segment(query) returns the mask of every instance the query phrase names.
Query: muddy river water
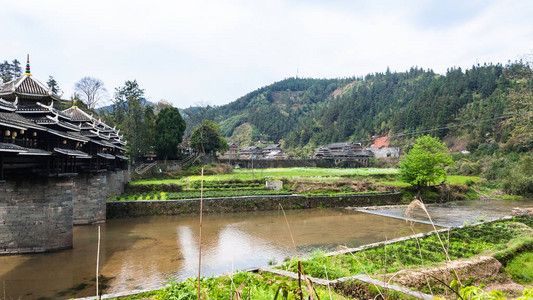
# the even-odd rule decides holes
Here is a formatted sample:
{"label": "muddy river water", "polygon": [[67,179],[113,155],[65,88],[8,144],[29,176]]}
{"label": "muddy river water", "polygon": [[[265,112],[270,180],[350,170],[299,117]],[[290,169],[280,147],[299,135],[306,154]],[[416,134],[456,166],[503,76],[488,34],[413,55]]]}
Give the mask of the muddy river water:
{"label": "muddy river water", "polygon": [[[159,216],[153,217],[108,220],[101,227],[101,274],[109,278],[105,294],[131,290],[152,288],[164,285],[170,278],[181,279],[198,274],[198,245],[199,221],[197,216]],[[95,295],[95,280],[97,237],[97,226],[79,226],[74,228],[74,248],[54,253],[0,257],[0,297],[5,293],[7,299],[36,299],[43,297],[57,299]],[[267,265],[269,261],[280,262],[295,255],[286,221],[281,211],[204,215],[202,234],[202,275],[206,276]],[[406,221],[369,214],[338,209],[286,210],[287,217],[299,253],[304,254],[319,249],[332,250],[341,245],[351,247],[412,234]],[[418,231],[430,231],[429,225],[420,224]]]}
{"label": "muddy river water", "polygon": [[[101,244],[100,271],[108,280],[105,293],[112,293],[161,287],[171,278],[181,279],[198,274],[198,243],[199,221],[197,216],[158,216],[154,217],[109,220],[101,226]],[[79,226],[74,228],[74,249],[52,253],[34,255],[0,256],[0,298],[11,299],[64,299],[94,295],[97,241],[97,226]],[[286,258],[296,256],[287,224],[281,211],[204,215],[202,238],[202,275],[206,276],[266,265],[270,262],[281,262]],[[340,246],[355,247],[361,245],[413,234],[408,224],[403,220],[379,215],[339,209],[286,210],[288,220],[299,255],[306,254],[318,249],[331,251]],[[415,227],[416,233],[432,230],[428,224],[419,224]],[[397,216],[402,213],[389,210],[380,213],[391,216]],[[510,214],[510,209],[506,204],[498,216]]]}

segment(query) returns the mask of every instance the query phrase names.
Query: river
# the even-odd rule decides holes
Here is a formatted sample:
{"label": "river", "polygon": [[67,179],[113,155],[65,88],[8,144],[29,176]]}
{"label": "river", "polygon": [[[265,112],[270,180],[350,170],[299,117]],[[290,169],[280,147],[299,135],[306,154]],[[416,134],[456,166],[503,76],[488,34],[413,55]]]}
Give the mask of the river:
{"label": "river", "polygon": [[[290,231],[281,211],[257,212],[204,215],[202,234],[202,277],[266,265],[270,262],[280,262],[289,257],[308,254],[315,250],[333,251],[340,246],[353,247],[412,234],[409,224],[403,220],[404,208],[374,210],[369,213],[338,209],[286,210]],[[164,216],[121,219],[112,219],[101,225],[101,274],[109,279],[105,293],[113,293],[161,287],[171,278],[178,280],[191,276],[196,276],[198,272],[198,244],[199,216]],[[95,279],[97,240],[97,225],[89,226],[78,226],[74,228],[74,248],[53,253],[11,256],[0,256],[0,299],[5,293],[5,299],[62,299],[95,295]],[[436,223],[441,226],[453,226],[510,215],[512,208],[517,206],[533,208],[533,199],[522,201],[477,201],[459,202],[443,205],[429,205],[428,210]],[[420,223],[415,226],[416,233],[432,230],[430,225]],[[418,209],[413,218],[426,223],[427,218]],[[296,245],[296,251],[289,236],[292,231]]]}
{"label": "river", "polygon": [[[109,278],[105,293],[111,293],[160,287],[168,282],[169,278],[181,279],[198,274],[198,243],[199,223],[198,216],[158,216],[126,219],[112,219],[101,225],[101,274]],[[76,226],[74,230],[74,248],[53,253],[0,257],[0,298],[5,294],[7,299],[62,299],[95,295],[95,279],[97,236],[97,226]],[[204,215],[202,231],[202,277],[266,265],[270,262],[281,262],[286,258],[296,256],[286,221],[281,211]],[[341,245],[352,247],[412,234],[408,224],[402,220],[341,209],[286,210],[287,218],[300,256],[318,249],[330,251]],[[416,225],[416,232],[431,230],[427,224]]]}

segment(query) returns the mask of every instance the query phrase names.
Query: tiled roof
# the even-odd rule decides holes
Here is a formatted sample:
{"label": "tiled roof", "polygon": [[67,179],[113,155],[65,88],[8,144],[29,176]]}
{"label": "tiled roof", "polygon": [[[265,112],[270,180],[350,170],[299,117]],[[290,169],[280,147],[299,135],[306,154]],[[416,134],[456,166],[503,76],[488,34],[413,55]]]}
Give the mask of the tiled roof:
{"label": "tiled roof", "polygon": [[14,144],[6,143],[0,143],[0,152],[14,152],[16,153],[26,151],[26,148]]}
{"label": "tiled roof", "polygon": [[123,145],[123,146],[127,144],[126,142],[121,140],[122,139],[118,139],[114,138],[116,139],[111,139],[110,142],[114,144],[118,144]]}
{"label": "tiled roof", "polygon": [[44,127],[36,124],[30,120],[26,118],[15,113],[8,113],[0,112],[0,123],[4,124],[6,126],[10,127],[10,126],[17,129],[23,129],[25,130],[29,128],[45,131],[48,129]]}
{"label": "tiled roof", "polygon": [[62,121],[60,121],[59,120],[58,125],[64,128],[78,132],[80,131],[80,127],[77,126],[71,123]]}
{"label": "tiled roof", "polygon": [[83,130],[79,132],[81,133],[80,134],[84,135],[82,136],[91,137],[96,137],[99,135],[91,130]]}
{"label": "tiled roof", "polygon": [[69,115],[72,121],[81,122],[91,122],[94,118],[79,108],[75,106],[74,106],[62,111],[64,114]]}
{"label": "tiled roof", "polygon": [[58,148],[54,148],[54,150],[55,152],[71,156],[74,156],[78,158],[91,158],[92,156],[87,153],[77,150],[68,149]]}
{"label": "tiled roof", "polygon": [[72,140],[84,142],[88,142],[90,139],[86,137],[83,136],[77,132],[64,132],[51,129],[46,130],[50,133],[60,137]]}
{"label": "tiled roof", "polygon": [[56,94],[51,92],[49,88],[31,76],[27,75],[23,75],[23,76],[11,81],[6,83],[1,87],[0,91],[0,95],[10,96],[14,98],[14,95],[31,96],[33,97],[44,98],[50,97],[57,100],[60,100],[60,96]]}
{"label": "tiled roof", "polygon": [[0,109],[10,111],[15,111],[16,107],[10,102],[0,98]]}
{"label": "tiled roof", "polygon": [[41,149],[30,148],[26,148],[19,146],[15,144],[5,143],[0,143],[0,152],[15,152],[19,154],[17,155],[35,155],[44,156],[51,155],[51,152],[46,151]]}
{"label": "tiled roof", "polygon": [[265,150],[271,150],[275,149],[280,148],[280,144],[271,144],[267,145],[264,149]]}
{"label": "tiled roof", "polygon": [[97,153],[97,157],[98,156],[108,159],[115,159],[115,156],[110,154],[102,153]]}
{"label": "tiled roof", "polygon": [[126,156],[120,155],[116,155],[117,158],[124,160],[128,160],[129,158]]}
{"label": "tiled roof", "polygon": [[46,108],[36,104],[18,104],[16,110],[17,113],[46,113],[50,112],[49,109]]}
{"label": "tiled roof", "polygon": [[100,140],[94,139],[90,139],[90,141],[97,144],[102,146],[111,148],[115,148],[116,146],[108,142]]}
{"label": "tiled roof", "polygon": [[24,155],[41,156],[48,156],[52,154],[51,152],[40,149],[32,148],[26,148],[26,151],[24,152],[20,152],[19,155]]}

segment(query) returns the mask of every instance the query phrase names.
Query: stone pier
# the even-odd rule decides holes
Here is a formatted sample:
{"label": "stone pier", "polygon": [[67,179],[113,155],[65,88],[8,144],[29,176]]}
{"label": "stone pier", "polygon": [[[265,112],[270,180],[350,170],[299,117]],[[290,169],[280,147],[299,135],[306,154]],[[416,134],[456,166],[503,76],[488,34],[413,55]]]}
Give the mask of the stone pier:
{"label": "stone pier", "polygon": [[39,253],[73,248],[73,225],[90,224],[105,222],[106,216],[106,197],[112,194],[120,194],[129,180],[129,172],[125,170],[88,174],[83,174],[73,177],[42,177],[12,178],[4,182],[0,182],[0,255],[12,254]]}
{"label": "stone pier", "polygon": [[10,181],[0,183],[0,254],[10,254],[33,253],[51,251],[72,248],[73,244],[73,178],[33,178],[24,180]]}
{"label": "stone pier", "polygon": [[73,209],[73,225],[83,225],[101,223],[105,222],[106,216],[106,198],[111,194],[119,195],[123,193],[125,184],[129,181],[128,171],[119,170],[121,171],[112,171],[96,173],[80,174],[74,178]]}

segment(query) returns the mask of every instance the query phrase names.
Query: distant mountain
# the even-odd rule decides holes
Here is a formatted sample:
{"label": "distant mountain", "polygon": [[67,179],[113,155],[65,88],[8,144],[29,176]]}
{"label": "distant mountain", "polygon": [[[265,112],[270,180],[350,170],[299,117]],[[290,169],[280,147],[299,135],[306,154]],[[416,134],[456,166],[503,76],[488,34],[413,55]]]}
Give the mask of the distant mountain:
{"label": "distant mountain", "polygon": [[506,65],[478,65],[464,71],[460,68],[450,68],[444,76],[428,70],[413,68],[405,72],[390,72],[370,74],[362,78],[326,79],[289,78],[254,91],[226,105],[215,107],[193,107],[182,110],[190,132],[204,117],[218,122],[223,135],[233,142],[243,146],[259,141],[281,142],[285,149],[310,149],[333,142],[348,141],[362,141],[370,145],[374,136],[393,136],[392,142],[398,144],[407,143],[405,138],[427,133],[452,141],[464,138],[474,145],[490,144],[509,145],[533,145],[533,134],[525,134],[533,131],[533,122],[525,122],[522,117],[531,104],[533,85],[532,72],[528,65],[519,62]]}

